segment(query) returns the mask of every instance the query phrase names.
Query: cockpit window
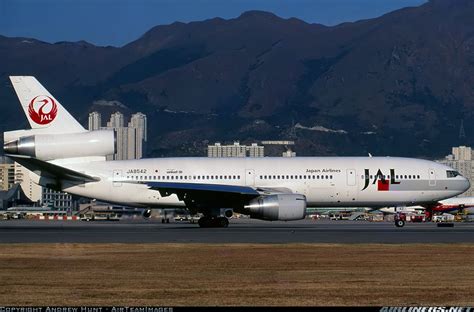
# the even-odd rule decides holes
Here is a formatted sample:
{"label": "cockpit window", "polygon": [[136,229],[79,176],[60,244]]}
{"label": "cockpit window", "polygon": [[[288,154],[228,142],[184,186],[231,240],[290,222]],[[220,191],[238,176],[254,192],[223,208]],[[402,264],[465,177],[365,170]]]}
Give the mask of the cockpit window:
{"label": "cockpit window", "polygon": [[459,175],[460,175],[459,172],[452,170],[448,170],[446,171],[447,175],[447,178],[454,178]]}

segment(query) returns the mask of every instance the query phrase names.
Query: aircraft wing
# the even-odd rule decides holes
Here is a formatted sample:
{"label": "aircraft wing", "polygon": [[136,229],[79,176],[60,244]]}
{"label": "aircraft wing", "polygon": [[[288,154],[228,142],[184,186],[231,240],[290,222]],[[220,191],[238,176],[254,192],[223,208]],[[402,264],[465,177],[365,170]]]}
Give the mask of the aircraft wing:
{"label": "aircraft wing", "polygon": [[43,177],[55,179],[67,180],[71,181],[92,182],[100,181],[100,178],[92,176],[63,167],[47,162],[36,159],[28,156],[10,155],[6,154],[5,156],[7,156],[20,164],[31,171],[32,171]]}
{"label": "aircraft wing", "polygon": [[187,205],[190,204],[199,207],[211,207],[228,208],[244,204],[253,199],[262,195],[266,195],[280,193],[291,193],[291,191],[287,189],[263,189],[246,186],[241,186],[217,184],[183,183],[169,182],[148,182],[147,185],[152,189],[159,191],[161,195],[165,197],[174,194],[176,194],[180,200],[184,201]]}

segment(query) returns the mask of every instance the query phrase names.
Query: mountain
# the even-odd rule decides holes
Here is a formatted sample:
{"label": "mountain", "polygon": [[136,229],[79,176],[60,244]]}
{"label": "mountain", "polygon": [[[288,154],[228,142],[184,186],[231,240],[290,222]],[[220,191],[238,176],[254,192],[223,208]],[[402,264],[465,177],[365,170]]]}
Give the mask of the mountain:
{"label": "mountain", "polygon": [[[26,123],[8,80],[8,75],[34,75],[70,109],[85,125],[89,111],[98,110],[106,114],[119,110],[127,114],[139,111],[147,113],[149,120],[148,156],[204,155],[207,143],[238,140],[245,142],[266,139],[295,139],[297,155],[393,155],[427,157],[439,157],[449,153],[450,147],[456,144],[474,145],[474,35],[474,2],[470,0],[434,0],[418,7],[401,9],[377,18],[329,27],[317,24],[309,24],[295,18],[284,19],[267,12],[251,11],[231,20],[216,18],[199,22],[181,23],[154,27],[137,40],[122,47],[100,47],[84,42],[63,42],[51,44],[32,39],[0,37],[0,76],[1,130],[23,127]],[[462,120],[467,138],[458,138]]]}

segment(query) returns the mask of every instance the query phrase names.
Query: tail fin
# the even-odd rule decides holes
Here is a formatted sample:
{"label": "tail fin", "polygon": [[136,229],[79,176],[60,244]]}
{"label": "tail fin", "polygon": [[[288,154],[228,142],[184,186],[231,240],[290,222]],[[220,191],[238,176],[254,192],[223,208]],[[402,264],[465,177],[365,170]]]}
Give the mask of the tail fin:
{"label": "tail fin", "polygon": [[52,95],[39,83],[35,77],[29,76],[10,76],[10,79],[32,129],[43,129],[47,128],[47,133],[69,133],[82,132],[86,131]]}

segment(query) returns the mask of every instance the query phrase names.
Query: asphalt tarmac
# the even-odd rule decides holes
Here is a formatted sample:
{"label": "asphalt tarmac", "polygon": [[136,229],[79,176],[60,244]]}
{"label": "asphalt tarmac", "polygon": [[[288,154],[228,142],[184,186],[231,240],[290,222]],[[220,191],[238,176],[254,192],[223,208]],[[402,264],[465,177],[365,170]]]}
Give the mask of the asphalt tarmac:
{"label": "asphalt tarmac", "polygon": [[6,220],[0,221],[0,243],[390,243],[394,244],[405,243],[474,243],[474,223],[457,223],[451,228],[440,228],[434,223],[408,223],[404,228],[396,228],[392,222],[338,221],[320,220],[316,221],[310,220],[287,222],[269,222],[246,219],[232,219],[228,228],[200,228],[195,224],[184,222],[175,222],[164,224],[157,220],[101,221],[55,221],[33,220]]}

